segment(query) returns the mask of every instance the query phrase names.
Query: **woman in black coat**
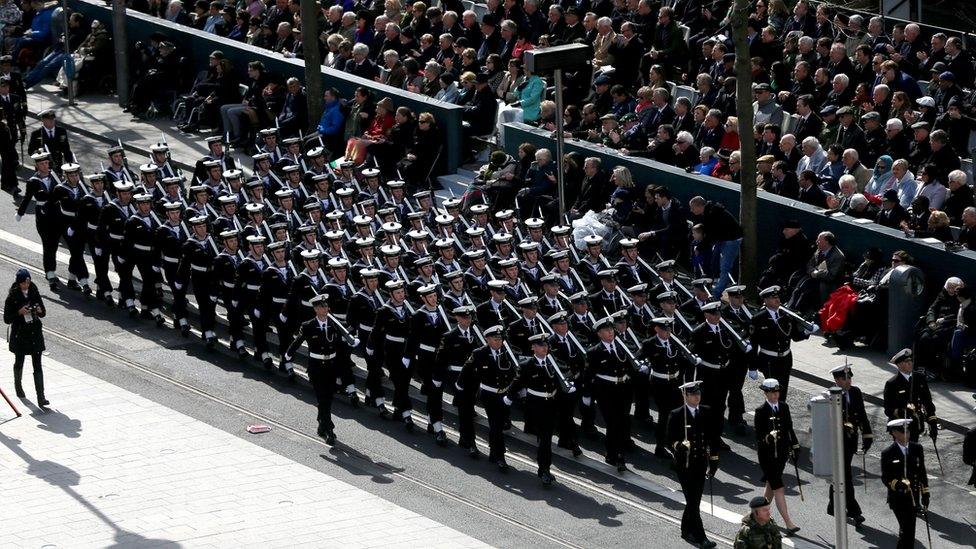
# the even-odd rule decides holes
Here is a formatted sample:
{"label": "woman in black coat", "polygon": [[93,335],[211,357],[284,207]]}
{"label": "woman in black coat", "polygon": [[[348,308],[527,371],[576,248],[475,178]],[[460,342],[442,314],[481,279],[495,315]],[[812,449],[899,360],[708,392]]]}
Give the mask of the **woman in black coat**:
{"label": "woman in black coat", "polygon": [[14,369],[16,395],[22,399],[26,396],[21,383],[25,358],[28,354],[32,357],[33,373],[38,405],[45,406],[49,404],[44,395],[44,389],[41,357],[45,347],[40,318],[44,317],[46,313],[38,288],[31,280],[29,273],[26,269],[19,269],[16,274],[15,282],[11,287],[4,304],[4,321],[11,326],[8,333],[9,351],[15,354]]}

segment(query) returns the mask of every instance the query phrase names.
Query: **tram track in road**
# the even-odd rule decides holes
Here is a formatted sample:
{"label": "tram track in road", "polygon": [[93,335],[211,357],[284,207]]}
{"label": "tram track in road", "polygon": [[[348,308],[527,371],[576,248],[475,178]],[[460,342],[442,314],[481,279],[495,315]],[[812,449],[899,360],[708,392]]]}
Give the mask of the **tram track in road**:
{"label": "tram track in road", "polygon": [[[336,448],[356,462],[353,466],[368,474],[374,474],[378,470],[385,474],[402,480],[441,497],[460,504],[499,520],[558,546],[573,548],[583,548],[579,544],[534,526],[519,518],[498,510],[460,494],[409,474],[401,469],[372,458],[366,453],[338,442]],[[125,357],[111,352],[57,329],[43,326],[45,332],[70,345],[77,347],[121,365],[138,371],[192,394],[310,442],[329,448],[321,438],[247,407],[235,403],[211,392]],[[565,486],[577,489],[624,506],[646,517],[680,527],[680,518],[653,508],[636,498],[625,496],[605,488],[582,476],[554,467],[552,473]],[[18,267],[24,267],[38,275],[44,275],[40,267],[0,252],[0,261]],[[507,456],[510,460],[521,464],[530,470],[535,468],[536,464],[533,458],[520,452],[509,449]],[[707,531],[709,538],[725,546],[733,546],[733,540],[716,532]],[[445,425],[444,430],[455,443],[459,437],[458,431]],[[422,429],[428,424],[427,418],[415,412],[414,418]],[[484,451],[488,448],[487,440],[478,435],[476,442]],[[360,399],[366,396],[359,390]]]}

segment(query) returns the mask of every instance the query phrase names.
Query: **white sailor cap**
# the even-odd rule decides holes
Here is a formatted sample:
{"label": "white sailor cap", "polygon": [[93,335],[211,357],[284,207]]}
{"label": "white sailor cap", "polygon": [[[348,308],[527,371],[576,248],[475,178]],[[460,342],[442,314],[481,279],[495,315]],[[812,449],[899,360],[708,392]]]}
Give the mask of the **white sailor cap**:
{"label": "white sailor cap", "polygon": [[688,394],[698,394],[701,392],[701,388],[702,380],[697,380],[695,381],[690,381],[682,384],[678,387],[683,393]]}
{"label": "white sailor cap", "polygon": [[597,246],[602,244],[603,240],[602,236],[596,235],[588,235],[584,237],[584,241],[587,246]]}
{"label": "white sailor cap", "polygon": [[908,418],[903,418],[901,419],[895,419],[887,422],[887,428],[889,431],[896,430],[906,430],[911,423],[912,423],[912,419]]}
{"label": "white sailor cap", "polygon": [[767,378],[763,380],[760,386],[762,391],[767,392],[779,391],[781,387],[779,381],[775,378]]}

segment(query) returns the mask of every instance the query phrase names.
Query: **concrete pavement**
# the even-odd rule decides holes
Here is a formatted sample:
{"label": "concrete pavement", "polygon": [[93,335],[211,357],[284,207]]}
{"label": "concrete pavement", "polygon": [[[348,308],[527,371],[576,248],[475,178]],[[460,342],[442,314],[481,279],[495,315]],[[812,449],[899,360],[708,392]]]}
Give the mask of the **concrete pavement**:
{"label": "concrete pavement", "polygon": [[[24,382],[30,399],[14,399],[25,415],[15,420],[9,408],[0,408],[0,441],[7,450],[0,453],[0,485],[4,486],[5,511],[0,516],[0,531],[7,547],[95,547],[104,546],[235,547],[259,545],[263,547],[487,547],[484,543],[344,482],[82,372],[49,356],[43,361],[50,411],[34,407],[30,374]],[[0,371],[9,372],[13,357],[5,352],[0,358]],[[240,416],[240,429],[257,420]]]}

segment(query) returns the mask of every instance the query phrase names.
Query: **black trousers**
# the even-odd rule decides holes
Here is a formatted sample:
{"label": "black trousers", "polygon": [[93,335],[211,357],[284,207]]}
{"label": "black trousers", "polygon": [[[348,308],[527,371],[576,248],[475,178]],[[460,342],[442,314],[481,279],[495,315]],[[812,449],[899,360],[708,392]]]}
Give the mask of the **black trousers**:
{"label": "black trousers", "polygon": [[890,505],[893,511],[899,527],[899,535],[896,549],[914,549],[916,538],[916,516],[915,507],[907,499],[903,502]]}
{"label": "black trousers", "polygon": [[723,383],[727,389],[728,420],[732,425],[744,423],[743,417],[745,412],[744,399],[742,391],[748,368],[747,356],[739,353],[733,353],[728,364],[724,370],[725,378]]}
{"label": "black trousers", "polygon": [[50,279],[47,273],[54,273],[57,269],[56,252],[57,254],[61,236],[61,227],[58,219],[51,215],[39,215],[35,214],[35,222],[37,231],[41,240],[42,248],[42,261],[45,274]]}
{"label": "black trousers", "polygon": [[10,137],[8,132],[3,132],[4,136],[0,136],[0,187],[4,190],[12,190],[18,188],[19,182],[17,176],[17,169],[19,160],[14,140]]}
{"label": "black trousers", "polygon": [[509,408],[503,403],[503,395],[485,391],[481,391],[481,401],[487,416],[489,427],[489,461],[496,462],[504,458],[506,450],[504,431],[504,427],[509,417]]}
{"label": "black trousers", "polygon": [[[862,515],[862,511],[856,499],[855,494],[856,491],[852,481],[853,479],[851,462],[856,452],[857,442],[855,437],[853,443],[845,440],[844,448],[845,466],[844,470],[846,489],[845,495],[847,515],[853,517]],[[827,510],[829,515],[833,513],[834,497],[833,482],[829,488],[829,496]]]}
{"label": "black trousers", "polygon": [[211,337],[215,337],[214,329],[216,322],[216,296],[212,287],[212,281],[209,274],[201,271],[194,271],[192,278],[192,290],[199,309],[200,319],[200,329],[204,334],[204,338]]}
{"label": "black trousers", "polygon": [[172,263],[163,261],[162,266],[162,271],[163,279],[169,287],[173,297],[171,309],[175,318],[175,325],[178,327],[187,321],[188,313],[188,307],[186,297],[186,288],[184,287],[177,289],[175,285],[178,280],[178,263]]}
{"label": "black trousers", "polygon": [[567,448],[575,446],[578,441],[578,430],[574,419],[574,415],[577,405],[578,399],[576,391],[571,394],[561,391],[556,395],[556,425],[559,441],[559,445]]}
{"label": "black trousers", "polygon": [[[41,359],[41,353],[30,354],[32,363],[35,389],[39,400],[44,397],[44,387],[42,366]],[[13,367],[14,371],[15,389],[21,393],[23,392],[22,383],[22,378],[26,354],[15,354],[14,366]]]}
{"label": "black trousers", "polygon": [[388,375],[394,386],[393,404],[397,421],[405,418],[404,414],[412,410],[412,405],[409,395],[410,382],[412,378],[412,361],[410,367],[405,367],[402,362],[403,354],[402,347],[398,347],[386,349],[386,364]]}
{"label": "black trousers", "polygon": [[634,412],[633,416],[636,421],[643,421],[650,417],[650,383],[647,375],[638,375],[632,377],[631,384],[633,392]]}
{"label": "black trousers", "polygon": [[690,468],[678,467],[677,474],[686,503],[681,520],[681,535],[700,542],[704,540],[706,536],[700,511],[700,504],[704,491],[706,467],[700,463],[692,463]]}
{"label": "black trousers", "polygon": [[[157,309],[159,305],[159,295],[157,291],[156,285],[159,280],[159,273],[156,272],[157,267],[151,256],[147,255],[141,255],[131,258],[134,262],[133,268],[138,269],[142,284],[139,299],[141,307],[145,310]],[[131,277],[133,270],[130,266],[129,274],[130,278],[129,283],[131,287],[132,281]]]}
{"label": "black trousers", "polygon": [[528,416],[532,417],[538,444],[537,449],[537,456],[538,472],[540,476],[550,471],[552,460],[552,441],[556,420],[558,405],[556,398],[542,398],[532,395],[527,395],[525,402],[525,411]]}
{"label": "black trousers", "polygon": [[328,431],[332,431],[334,427],[331,410],[335,388],[335,373],[334,360],[330,362],[309,358],[307,371],[317,400],[317,419],[321,427]]}
{"label": "black trousers", "polygon": [[618,464],[624,464],[624,452],[628,445],[630,437],[630,412],[632,393],[632,388],[629,383],[612,383],[597,379],[595,389],[596,402],[606,423],[606,459]]}
{"label": "black trousers", "polygon": [[767,378],[774,378],[779,381],[781,387],[780,394],[780,400],[785,401],[787,394],[793,361],[792,352],[784,357],[774,357],[761,353],[757,353],[757,365],[759,370]]}
{"label": "black trousers", "polygon": [[453,402],[458,411],[459,446],[463,448],[472,448],[475,444],[475,429],[474,425],[475,415],[475,400],[474,391],[467,389],[459,391],[454,395]]}
{"label": "black trousers", "polygon": [[[366,389],[369,400],[368,404],[375,407],[380,399],[385,400],[385,390],[382,383],[384,376],[382,364],[375,355],[372,357],[367,357],[367,366]],[[402,369],[402,364],[398,364]]]}
{"label": "black trousers", "polygon": [[99,296],[110,294],[114,290],[108,275],[109,271],[110,255],[109,251],[101,247],[95,242],[90,241],[88,245],[94,266],[95,272],[95,283],[97,287],[97,292]]}
{"label": "black trousers", "polygon": [[680,383],[678,379],[672,380],[667,380],[659,378],[651,378],[651,390],[658,412],[658,420],[655,426],[656,443],[666,445],[667,438],[666,433],[668,418],[670,412],[681,405],[682,401],[679,387]]}
{"label": "black trousers", "polygon": [[86,233],[81,230],[76,230],[71,237],[65,234],[65,239],[70,255],[68,269],[70,274],[80,281],[89,278],[89,272],[85,258]]}

